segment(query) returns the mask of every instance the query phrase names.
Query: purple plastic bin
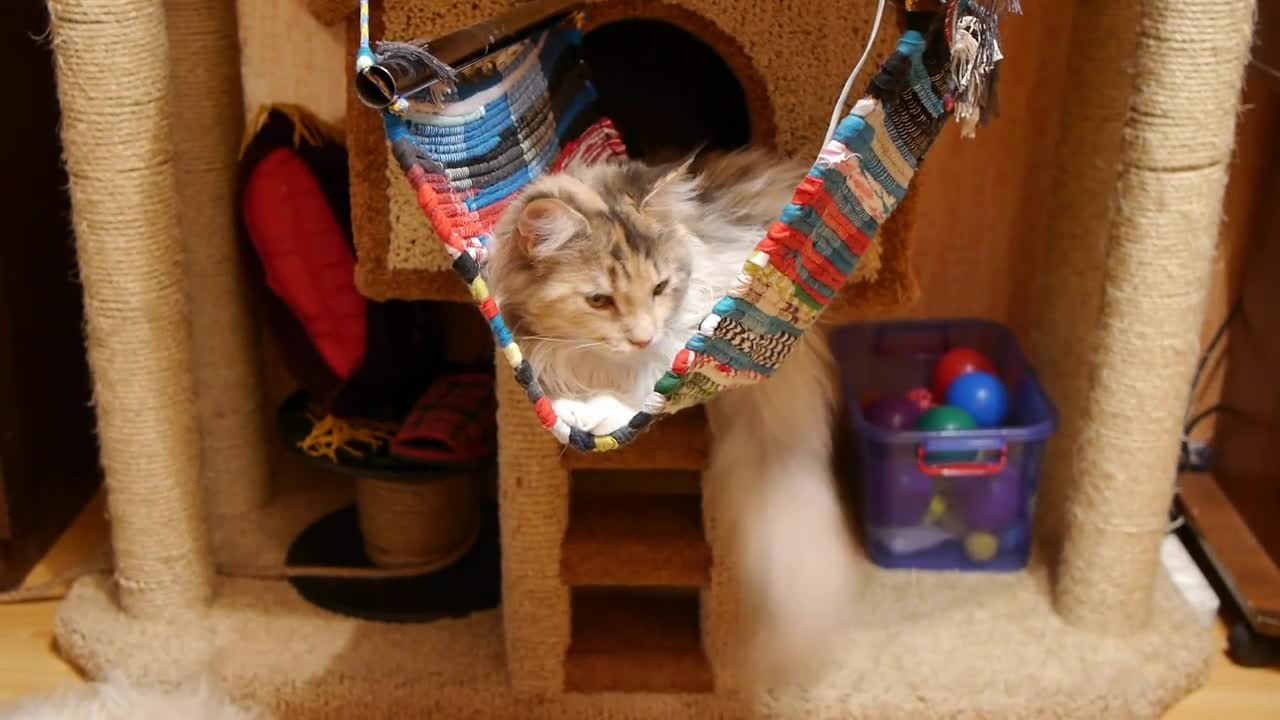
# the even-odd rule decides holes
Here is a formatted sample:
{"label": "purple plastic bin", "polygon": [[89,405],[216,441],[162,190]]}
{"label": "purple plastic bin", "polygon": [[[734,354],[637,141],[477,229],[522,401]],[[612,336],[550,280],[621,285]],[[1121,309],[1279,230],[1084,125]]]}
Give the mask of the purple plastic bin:
{"label": "purple plastic bin", "polygon": [[[957,319],[951,320],[860,324],[842,327],[833,333],[830,343],[840,370],[847,408],[846,435],[857,451],[857,493],[865,545],[872,560],[881,567],[937,570],[1014,571],[1026,567],[1030,549],[1032,515],[1045,443],[1056,427],[1056,410],[1011,334],[1003,326],[983,320]],[[862,411],[864,401],[929,386],[937,359],[954,347],[970,347],[988,356],[1009,393],[1009,415],[1003,427],[968,431],[925,432],[888,430],[868,422]]]}

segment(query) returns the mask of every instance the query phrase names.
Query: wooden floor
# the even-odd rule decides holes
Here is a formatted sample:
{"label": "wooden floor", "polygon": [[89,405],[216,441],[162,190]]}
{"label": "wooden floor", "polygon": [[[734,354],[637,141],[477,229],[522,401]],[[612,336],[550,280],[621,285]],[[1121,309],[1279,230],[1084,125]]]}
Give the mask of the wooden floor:
{"label": "wooden floor", "polygon": [[[79,681],[75,671],[62,662],[52,649],[51,628],[57,605],[56,601],[13,605],[0,605],[0,707],[21,696],[49,691],[65,683]],[[1280,669],[1246,669],[1235,666],[1221,653],[1215,660],[1212,676],[1207,686],[1184,701],[1166,716],[1166,720],[1274,720],[1280,717]],[[100,500],[89,506],[78,521],[62,538],[28,580],[29,585],[92,561],[108,540],[107,525]],[[1217,630],[1220,641],[1226,634],[1220,624]]]}

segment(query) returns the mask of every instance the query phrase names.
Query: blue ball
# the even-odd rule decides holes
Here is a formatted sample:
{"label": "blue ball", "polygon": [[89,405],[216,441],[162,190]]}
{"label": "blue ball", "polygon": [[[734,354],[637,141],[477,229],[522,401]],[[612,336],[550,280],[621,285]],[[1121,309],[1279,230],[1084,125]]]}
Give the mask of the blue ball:
{"label": "blue ball", "polygon": [[969,414],[981,429],[999,427],[1005,420],[1008,410],[1008,394],[1002,383],[994,376],[985,372],[969,372],[955,379],[947,391],[946,404],[960,408]]}

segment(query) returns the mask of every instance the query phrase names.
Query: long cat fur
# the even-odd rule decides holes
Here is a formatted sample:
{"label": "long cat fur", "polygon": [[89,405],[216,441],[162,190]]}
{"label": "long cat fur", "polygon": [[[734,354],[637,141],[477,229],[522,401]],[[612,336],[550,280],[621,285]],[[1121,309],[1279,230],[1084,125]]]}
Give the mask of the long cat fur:
{"label": "long cat fur", "polygon": [[[692,169],[689,162],[651,169],[634,161],[567,169],[533,182],[505,213],[498,226],[487,271],[498,300],[539,379],[562,417],[585,429],[606,433],[628,421],[714,303],[730,289],[750,252],[789,200],[809,166],[761,150],[702,156]],[[751,681],[767,684],[812,681],[826,668],[849,623],[859,564],[832,468],[832,433],[838,387],[823,331],[809,330],[769,382],[724,393],[707,407],[715,444],[704,480],[715,517],[722,519],[740,575],[750,641],[742,661]],[[631,323],[630,312],[650,285],[640,285],[624,309],[623,294],[611,308],[590,307],[582,297],[640,282],[655,284],[665,276],[671,285],[653,299],[650,318]],[[650,345],[637,349],[634,335],[645,335],[652,319],[659,325]],[[634,265],[626,272],[608,268],[620,258]]]}

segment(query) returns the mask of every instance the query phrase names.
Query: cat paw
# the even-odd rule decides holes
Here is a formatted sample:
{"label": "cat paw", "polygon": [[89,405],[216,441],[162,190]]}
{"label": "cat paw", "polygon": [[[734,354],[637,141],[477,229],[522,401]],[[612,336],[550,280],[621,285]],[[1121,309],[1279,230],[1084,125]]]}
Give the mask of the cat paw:
{"label": "cat paw", "polygon": [[569,426],[594,434],[607,434],[627,425],[637,411],[613,396],[601,395],[586,400],[566,399],[555,400],[552,404],[554,410]]}

